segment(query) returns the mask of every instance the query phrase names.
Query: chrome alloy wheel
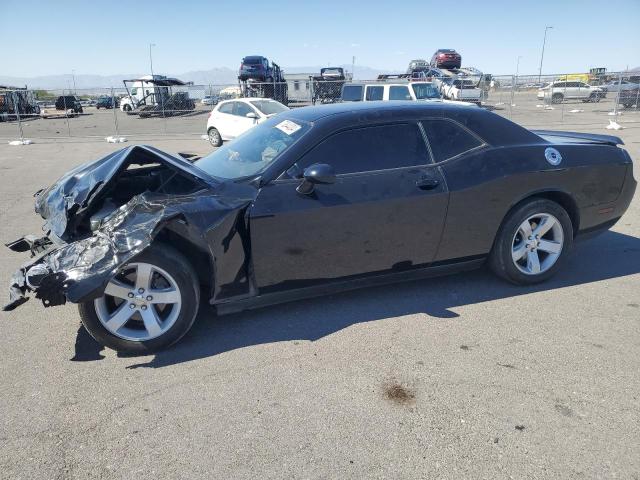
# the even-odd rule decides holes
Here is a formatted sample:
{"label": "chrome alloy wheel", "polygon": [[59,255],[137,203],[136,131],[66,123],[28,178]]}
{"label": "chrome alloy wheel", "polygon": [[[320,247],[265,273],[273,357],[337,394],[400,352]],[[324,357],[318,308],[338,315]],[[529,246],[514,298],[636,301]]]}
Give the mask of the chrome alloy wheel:
{"label": "chrome alloy wheel", "polygon": [[535,275],[543,273],[550,269],[556,262],[560,256],[564,242],[564,234],[562,226],[555,216],[545,213],[539,213],[531,216],[521,223],[513,238],[512,245],[512,259],[516,267],[523,273],[529,275]]}
{"label": "chrome alloy wheel", "polygon": [[118,273],[108,284],[105,290],[105,294],[94,301],[95,311],[100,322],[110,333],[124,339],[138,342],[150,340],[159,337],[170,329],[178,318],[182,304],[180,289],[175,279],[164,270],[148,263],[130,263],[121,269]]}

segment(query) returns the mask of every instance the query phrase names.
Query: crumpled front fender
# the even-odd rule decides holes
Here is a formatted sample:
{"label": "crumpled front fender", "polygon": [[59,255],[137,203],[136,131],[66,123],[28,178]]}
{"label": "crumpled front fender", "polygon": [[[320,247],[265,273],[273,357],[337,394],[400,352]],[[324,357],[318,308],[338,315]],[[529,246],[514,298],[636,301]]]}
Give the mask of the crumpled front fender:
{"label": "crumpled front fender", "polygon": [[47,307],[64,304],[67,300],[76,303],[87,301],[102,294],[106,285],[122,266],[149,246],[164,226],[173,220],[181,219],[195,224],[196,230],[204,235],[231,214],[247,206],[252,198],[228,198],[214,194],[210,191],[206,190],[192,195],[173,195],[146,193],[134,197],[106,218],[101,227],[90,237],[59,246],[52,246],[17,270],[12,277],[10,287],[10,300],[3,310],[12,310],[27,301],[28,293],[34,293]]}

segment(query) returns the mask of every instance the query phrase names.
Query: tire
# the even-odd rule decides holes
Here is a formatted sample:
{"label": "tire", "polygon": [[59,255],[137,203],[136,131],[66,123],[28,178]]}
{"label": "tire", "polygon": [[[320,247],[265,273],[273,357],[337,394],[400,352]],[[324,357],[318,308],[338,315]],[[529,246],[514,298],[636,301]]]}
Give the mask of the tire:
{"label": "tire", "polygon": [[[196,274],[188,261],[181,253],[166,245],[156,244],[151,246],[125,265],[107,286],[115,295],[107,295],[78,305],[81,321],[88,332],[97,342],[116,351],[141,354],[151,353],[166,348],[180,340],[189,330],[194,322],[198,311],[200,290]],[[150,276],[148,292],[137,290],[134,282],[141,268],[147,268],[152,267]],[[177,300],[164,303],[157,302],[160,295],[172,295],[166,300]],[[147,324],[155,328],[149,329],[146,323],[150,318],[152,323]],[[147,302],[155,294],[156,300]],[[110,319],[112,326],[107,328],[107,324]],[[125,314],[118,317],[118,312]],[[127,317],[123,322],[118,320]]]}
{"label": "tire", "polygon": [[552,95],[552,103],[555,104],[561,103],[563,101],[564,97],[562,94],[558,93]]}
{"label": "tire", "polygon": [[130,112],[132,111],[132,107],[128,104],[126,104],[123,106],[123,110],[126,112]]}
{"label": "tire", "polygon": [[219,132],[215,127],[212,127],[208,129],[207,133],[209,141],[213,147],[218,147],[222,146],[223,142],[221,136]]}
{"label": "tire", "polygon": [[[539,198],[532,198],[515,207],[507,216],[503,222],[497,235],[489,259],[489,265],[495,274],[512,283],[522,285],[530,285],[545,281],[554,275],[561,267],[573,247],[573,227],[570,217],[564,208],[552,201]],[[532,237],[526,237],[522,234],[525,221],[532,228]],[[539,239],[534,235],[538,226],[552,226],[542,234]],[[539,271],[535,270],[536,258]],[[523,254],[518,260],[514,257]],[[547,251],[553,249],[553,253]],[[530,265],[534,267],[529,270]]]}

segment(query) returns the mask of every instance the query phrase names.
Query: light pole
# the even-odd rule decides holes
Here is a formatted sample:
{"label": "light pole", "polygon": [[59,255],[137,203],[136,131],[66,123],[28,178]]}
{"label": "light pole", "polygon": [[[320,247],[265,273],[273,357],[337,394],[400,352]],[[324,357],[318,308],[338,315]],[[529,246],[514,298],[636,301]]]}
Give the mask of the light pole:
{"label": "light pole", "polygon": [[75,69],[73,69],[72,72],[73,81],[74,91],[74,95],[77,94],[76,86],[75,75]]}
{"label": "light pole", "polygon": [[149,46],[149,47],[150,67],[152,79],[152,81],[154,77],[153,68],[152,51],[152,47],[156,46],[156,44],[152,43],[150,43]]}
{"label": "light pole", "polygon": [[541,78],[541,74],[543,62],[545,46],[546,42],[547,31],[550,29],[553,29],[553,26],[546,26],[545,29],[543,41],[541,57],[539,70],[539,74],[538,83],[540,83]]}

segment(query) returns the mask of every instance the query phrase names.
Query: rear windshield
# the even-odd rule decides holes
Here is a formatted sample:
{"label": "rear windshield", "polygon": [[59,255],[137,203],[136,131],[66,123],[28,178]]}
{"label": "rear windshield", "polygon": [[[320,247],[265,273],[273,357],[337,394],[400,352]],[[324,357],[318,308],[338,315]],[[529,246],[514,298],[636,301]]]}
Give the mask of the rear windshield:
{"label": "rear windshield", "polygon": [[343,87],[342,98],[343,101],[362,101],[363,93],[363,85],[346,85]]}
{"label": "rear windshield", "polygon": [[264,57],[246,57],[243,59],[243,63],[246,64],[261,64],[262,62],[262,58]]}

